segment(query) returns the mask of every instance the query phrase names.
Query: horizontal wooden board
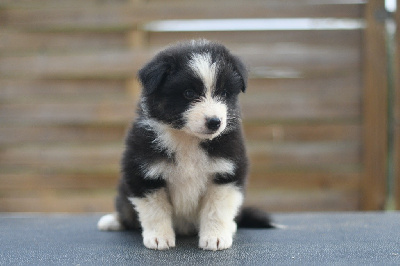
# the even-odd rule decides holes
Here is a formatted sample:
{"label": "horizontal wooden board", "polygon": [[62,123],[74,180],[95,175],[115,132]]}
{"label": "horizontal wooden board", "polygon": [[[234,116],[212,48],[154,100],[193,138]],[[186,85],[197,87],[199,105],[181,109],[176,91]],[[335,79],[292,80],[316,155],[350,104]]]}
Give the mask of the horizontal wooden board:
{"label": "horizontal wooden board", "polygon": [[241,103],[245,121],[246,120],[301,119],[318,119],[359,118],[361,113],[361,92],[360,87],[355,84],[349,85],[353,87],[342,86],[339,84],[334,84],[330,85],[328,79],[325,80],[325,85],[322,79],[314,83],[310,82],[308,87],[301,87],[302,80],[297,88],[296,85],[296,80],[284,87],[278,84],[269,85],[267,80],[264,86],[254,87],[253,91],[250,91],[241,97]]}
{"label": "horizontal wooden board", "polygon": [[[133,76],[157,50],[112,50],[92,53],[77,54],[18,56],[4,56],[0,63],[0,77],[26,78],[30,77],[35,78],[128,78]],[[340,47],[333,48],[325,47],[316,47],[293,44],[285,45],[274,45],[268,46],[258,45],[243,47],[232,47],[232,51],[241,57],[249,69],[252,76],[262,77],[269,76],[271,72],[284,71],[291,73],[289,77],[298,77],[317,76],[353,72],[360,67],[360,55],[358,49],[344,49]]]}
{"label": "horizontal wooden board", "polygon": [[298,43],[312,45],[350,47],[357,47],[361,44],[362,30],[355,30],[347,31],[339,30],[335,31],[331,30],[327,31],[320,30],[318,31],[276,31],[254,32],[250,31],[246,32],[237,31],[239,32],[154,32],[144,33],[147,41],[147,45],[151,47],[157,47],[169,45],[175,43],[179,40],[202,39],[207,39],[223,43],[229,46],[232,45],[246,45],[256,43],[270,44],[285,43]]}
{"label": "horizontal wooden board", "polygon": [[[133,106],[136,99],[131,97],[132,96],[127,88],[127,82],[123,79],[25,79],[0,79],[0,101],[3,103],[41,103],[86,102],[90,103],[110,100],[113,101],[118,100],[122,102],[127,101],[131,101]],[[353,97],[360,97],[361,91],[361,72],[340,73],[323,76],[307,78],[284,78],[285,75],[290,75],[290,73],[273,73],[271,69],[270,75],[283,76],[283,78],[249,78],[246,94],[239,97],[244,98],[248,95],[254,95],[260,93],[285,94],[303,94],[307,95],[314,94],[317,96],[331,91],[340,90],[340,94],[344,98]]]}
{"label": "horizontal wooden board", "polygon": [[250,141],[265,141],[277,143],[286,142],[309,142],[332,141],[343,141],[347,142],[352,141],[357,141],[361,139],[361,124],[327,124],[323,123],[311,124],[281,124],[277,123],[269,124],[257,124],[245,123],[244,130],[246,138]]}
{"label": "horizontal wooden board", "polygon": [[317,211],[323,212],[330,211],[352,211],[359,210],[360,201],[359,200],[359,194],[358,190],[310,190],[306,191],[288,190],[276,190],[272,191],[258,190],[249,190],[245,201],[245,205],[253,206],[264,210],[270,212]]}
{"label": "horizontal wooden board", "polygon": [[[39,191],[43,190],[56,189],[62,190],[67,189],[104,189],[116,187],[119,179],[119,170],[105,172],[89,172],[85,173],[51,172],[34,173],[29,171],[23,172],[15,172],[3,173],[0,177],[0,184],[1,190],[17,190],[24,191],[35,190]],[[248,189],[263,189],[267,190],[287,189],[291,189],[299,191],[310,189],[351,189],[356,189],[359,185],[361,174],[360,172],[322,172],[311,171],[295,172],[287,171],[289,172],[275,172],[251,173],[248,184]]]}
{"label": "horizontal wooden board", "polygon": [[134,76],[136,72],[150,57],[152,53],[146,53],[137,51],[119,50],[109,50],[96,53],[79,53],[52,55],[48,54],[44,55],[22,56],[4,56],[0,64],[0,70],[3,77],[29,78],[73,78],[77,79],[84,78],[107,78],[120,79]]}
{"label": "horizontal wooden board", "polygon": [[11,147],[0,152],[0,166],[11,165],[46,167],[46,166],[50,169],[59,167],[62,168],[91,168],[95,169],[98,166],[103,167],[107,165],[119,165],[119,161],[123,150],[123,142],[118,143],[85,144],[75,143],[63,143],[52,145],[34,145]]}
{"label": "horizontal wooden board", "polygon": [[259,172],[251,171],[251,173],[248,184],[248,189],[265,189],[265,191],[274,190],[286,190],[291,189],[297,191],[308,190],[312,189],[317,190],[327,190],[350,189],[356,189],[360,186],[361,171],[342,171],[338,170],[334,171],[312,171],[308,170],[304,171],[284,171],[272,172]]}
{"label": "horizontal wooden board", "polygon": [[51,190],[25,193],[22,191],[15,190],[4,193],[0,196],[0,211],[5,212],[109,212],[114,211],[114,198],[116,194],[116,189],[110,189],[108,190],[82,190],[78,191],[74,190],[66,191]]}
{"label": "horizontal wooden board", "polygon": [[94,123],[111,123],[131,121],[135,115],[136,108],[132,103],[108,102],[104,102],[102,103],[89,104],[83,103],[75,103],[59,104],[55,103],[47,104],[14,104],[0,105],[0,123],[4,125],[17,124],[41,125],[50,123],[56,125],[71,124]]}
{"label": "horizontal wooden board", "polygon": [[130,99],[126,86],[125,80],[98,80],[94,79],[76,80],[53,80],[49,79],[45,80],[39,79],[0,79],[0,102],[3,104],[11,103],[28,104],[36,103],[40,104],[45,103],[87,103],[113,101],[127,102],[131,101],[134,106],[134,99]]}
{"label": "horizontal wooden board", "polygon": [[335,3],[318,4],[314,3],[305,3],[299,4],[294,1],[289,4],[278,2],[271,3],[263,1],[254,1],[250,4],[244,1],[237,1],[228,3],[221,1],[213,1],[208,4],[203,2],[169,2],[149,3],[143,2],[88,5],[82,4],[64,6],[58,5],[39,6],[26,8],[14,8],[10,5],[4,7],[2,12],[7,26],[23,28],[34,30],[57,30],[61,31],[70,30],[117,30],[135,28],[137,24],[152,20],[167,19],[194,19],[199,18],[203,19],[222,18],[265,18],[288,17],[336,17],[347,18],[351,17],[360,18],[363,13],[363,4],[348,4],[342,5]]}
{"label": "horizontal wooden board", "polygon": [[[130,121],[109,124],[105,123],[72,124],[60,125],[38,125],[34,126],[30,125],[9,125],[0,127],[0,146],[4,147],[16,145],[38,144],[67,143],[80,142],[84,143],[115,142],[122,142],[127,130],[130,125]],[[361,126],[358,124],[327,124],[323,123],[313,124],[288,124],[276,123],[270,124],[246,123],[245,120],[244,127],[245,136],[247,140],[252,141],[287,142],[343,141],[356,141],[361,139]]]}
{"label": "horizontal wooden board", "polygon": [[125,134],[130,123],[95,124],[58,125],[22,125],[10,125],[0,127],[0,148],[18,145],[39,144],[70,143],[78,142],[85,143],[105,143],[123,141]]}
{"label": "horizontal wooden board", "polygon": [[352,97],[360,97],[362,89],[361,75],[361,71],[353,71],[355,72],[339,73],[331,73],[331,75],[324,75],[312,77],[296,78],[284,78],[286,77],[278,78],[251,78],[248,80],[248,84],[246,92],[243,97],[246,97],[247,94],[270,92],[277,94],[297,93],[300,94],[303,92],[308,95],[315,94],[315,96],[322,95],[331,91],[340,90],[343,94],[343,98]]}
{"label": "horizontal wooden board", "polygon": [[72,174],[64,173],[46,173],[38,174],[26,172],[24,173],[12,173],[2,174],[0,177],[0,183],[1,191],[10,190],[25,191],[29,191],[33,190],[37,191],[56,190],[65,190],[72,189],[81,190],[85,189],[89,190],[98,189],[111,189],[117,187],[120,172],[116,171],[113,173],[76,173]]}
{"label": "horizontal wooden board", "polygon": [[[0,167],[9,168],[11,172],[16,168],[36,170],[40,172],[46,169],[49,171],[65,171],[89,169],[89,171],[99,171],[105,168],[114,169],[119,167],[119,163],[123,150],[123,141],[115,143],[78,143],[80,142],[68,143],[50,144],[46,145],[33,143],[29,145],[13,146],[1,150],[0,155]],[[338,169],[361,164],[361,153],[359,141],[347,142],[305,142],[294,143],[288,142],[282,143],[260,142],[253,142],[249,141],[247,145],[252,166],[253,173],[264,172],[280,169],[300,168],[305,169],[323,169],[328,170],[336,167]]]}
{"label": "horizontal wooden board", "polygon": [[80,50],[81,51],[89,51],[105,49],[117,49],[126,48],[128,45],[126,34],[122,32],[104,32],[106,33],[90,32],[81,33],[75,32],[71,33],[43,32],[45,33],[37,32],[33,33],[20,30],[4,29],[1,34],[0,43],[0,54],[21,53],[23,54],[35,52],[39,53],[50,52],[64,52]]}
{"label": "horizontal wooden board", "polygon": [[[114,93],[106,92],[97,94],[85,93],[80,94],[66,93],[64,97],[63,92],[58,95],[54,92],[43,97],[36,95],[29,97],[30,93],[19,97],[13,93],[0,93],[0,97],[6,98],[0,106],[0,124],[7,125],[33,125],[54,124],[59,125],[63,124],[102,123],[112,123],[127,124],[135,117],[136,101],[123,93]],[[256,88],[241,96],[241,103],[244,120],[249,123],[253,121],[283,121],[332,120],[359,120],[361,111],[360,92],[358,88],[349,89],[345,88],[332,89],[328,87],[321,88],[310,85],[309,89],[299,90],[295,89],[275,90],[271,88],[261,91]]]}
{"label": "horizontal wooden board", "polygon": [[[134,116],[137,99],[127,91],[125,82],[118,80],[12,80],[1,80],[0,98],[2,102],[0,115],[2,124],[16,124],[47,123],[66,124],[99,123],[116,123],[125,124],[130,122]],[[344,76],[322,77],[306,79],[250,79],[247,93],[241,96],[245,123],[253,120],[264,121],[306,119],[320,120],[327,119],[359,119],[361,107],[361,95],[359,75],[352,75],[348,74]]]}
{"label": "horizontal wooden board", "polygon": [[[114,211],[114,198],[116,194],[116,189],[110,189],[100,191],[86,190],[60,191],[54,190],[42,191],[35,193],[26,193],[16,190],[12,190],[0,197],[0,211],[27,212],[110,212]],[[249,190],[246,196],[245,205],[254,206],[267,211],[272,212],[303,211],[353,211],[359,209],[359,199],[357,191],[351,190],[323,190],[317,191],[313,190],[307,191],[280,190],[271,191]]]}
{"label": "horizontal wooden board", "polygon": [[[65,7],[64,8],[70,7],[69,8],[78,6],[83,7],[97,7],[102,5],[125,4],[130,4],[125,0],[120,1],[110,0],[103,0],[99,2],[98,0],[87,0],[83,2],[79,0],[71,0],[67,3],[62,0],[37,0],[33,1],[25,0],[3,0],[0,5],[4,8],[36,8],[40,7],[55,8]],[[291,0],[283,2],[280,0],[252,0],[253,3],[260,2],[270,5],[282,5],[282,4],[291,6],[306,5],[331,5],[335,3],[342,5],[365,5],[365,0]],[[161,4],[178,4],[183,2],[188,3],[198,2],[195,0],[139,0],[137,1],[132,1],[134,5],[142,5],[148,3]],[[244,0],[229,0],[229,3],[236,4],[244,4],[249,2]],[[210,2],[214,3],[219,2],[226,2],[226,0],[205,0],[204,3]]]}
{"label": "horizontal wooden board", "polygon": [[258,171],[262,172],[269,171],[276,169],[289,169],[304,168],[323,169],[327,170],[335,167],[340,169],[340,166],[347,167],[351,165],[361,164],[361,144],[357,141],[355,142],[327,142],[320,143],[316,142],[286,143],[256,142],[249,142],[247,146],[248,148],[253,171]]}

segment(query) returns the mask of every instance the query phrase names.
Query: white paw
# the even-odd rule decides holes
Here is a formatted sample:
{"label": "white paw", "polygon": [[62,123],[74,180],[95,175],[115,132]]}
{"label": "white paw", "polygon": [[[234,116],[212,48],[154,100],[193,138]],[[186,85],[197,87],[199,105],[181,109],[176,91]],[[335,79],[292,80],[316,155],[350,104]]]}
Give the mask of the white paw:
{"label": "white paw", "polygon": [[143,234],[143,242],[145,246],[146,247],[150,249],[163,250],[169,249],[170,248],[175,247],[175,235],[173,231],[169,232],[159,233],[157,233],[153,231],[149,232],[150,231],[144,231]]}
{"label": "white paw", "polygon": [[117,231],[124,230],[124,229],[120,222],[119,223],[118,215],[116,214],[107,214],[100,218],[100,219],[97,224],[98,229],[102,231]]}
{"label": "white paw", "polygon": [[231,247],[232,245],[232,234],[226,233],[227,234],[222,234],[210,236],[211,235],[200,236],[199,245],[199,247],[205,250],[214,250],[212,251],[227,249]]}

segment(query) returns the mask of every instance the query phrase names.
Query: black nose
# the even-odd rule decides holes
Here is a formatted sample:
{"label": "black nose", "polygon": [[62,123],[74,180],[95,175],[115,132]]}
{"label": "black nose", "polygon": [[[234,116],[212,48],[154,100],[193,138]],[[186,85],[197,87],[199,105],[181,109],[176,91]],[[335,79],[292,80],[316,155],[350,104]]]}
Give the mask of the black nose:
{"label": "black nose", "polygon": [[214,131],[218,130],[221,124],[221,120],[220,119],[216,117],[211,117],[213,118],[209,118],[206,120],[206,124],[207,128]]}

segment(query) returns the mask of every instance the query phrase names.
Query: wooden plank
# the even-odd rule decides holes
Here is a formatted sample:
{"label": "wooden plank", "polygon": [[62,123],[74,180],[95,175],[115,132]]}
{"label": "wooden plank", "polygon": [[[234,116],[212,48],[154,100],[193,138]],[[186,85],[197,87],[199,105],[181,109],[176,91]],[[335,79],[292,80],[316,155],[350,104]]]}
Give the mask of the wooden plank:
{"label": "wooden plank", "polygon": [[0,166],[12,166],[45,167],[49,169],[58,169],[91,168],[95,169],[96,166],[105,167],[114,167],[119,166],[119,162],[123,151],[123,143],[121,142],[116,143],[84,144],[76,142],[74,143],[60,143],[52,145],[45,145],[33,144],[25,146],[21,146],[11,147],[1,151],[0,156]]}
{"label": "wooden plank", "polygon": [[141,51],[117,50],[112,50],[93,53],[50,55],[52,54],[27,56],[3,56],[0,65],[1,77],[26,78],[58,78],[67,79],[96,78],[121,79],[131,76],[150,58],[153,53]]}
{"label": "wooden plank", "polygon": [[110,189],[108,190],[68,190],[64,191],[54,190],[42,191],[36,192],[32,190],[28,193],[21,191],[10,191],[7,193],[2,193],[0,200],[0,211],[5,212],[110,212],[114,211],[114,198],[116,194],[116,189]]}
{"label": "wooden plank", "polygon": [[[37,195],[29,195],[16,191],[0,197],[0,211],[6,212],[10,211],[15,212],[110,212],[114,211],[114,205],[115,189],[111,189],[106,191],[74,191],[68,192],[50,191]],[[246,199],[245,204],[263,209],[270,212],[314,211],[353,211],[358,209],[358,198],[356,191],[331,191],[327,190],[317,191],[297,191],[287,190],[271,191],[267,192],[263,191],[249,190]]]}
{"label": "wooden plank", "polygon": [[[114,205],[115,189],[100,191],[73,191],[69,192],[51,191],[37,195],[27,195],[17,191],[13,191],[9,194],[0,197],[0,211],[6,212],[10,211],[15,212],[110,212],[114,211]],[[357,210],[359,205],[357,191],[338,191],[334,190],[310,191],[276,190],[267,192],[258,190],[249,190],[244,204],[257,207],[270,212],[314,211],[352,211]]]}
{"label": "wooden plank", "polygon": [[285,73],[280,74],[276,72],[276,76],[280,75],[283,77],[257,78],[250,78],[248,81],[248,87],[244,95],[262,93],[277,93],[281,92],[282,94],[295,93],[301,94],[303,91],[305,94],[314,93],[318,95],[329,91],[342,90],[344,94],[343,97],[357,97],[357,90],[360,97],[362,89],[361,75],[361,71],[353,71],[355,72],[339,73],[330,73],[330,75],[324,76],[300,77],[294,77],[290,78],[288,73],[285,78]]}
{"label": "wooden plank", "polygon": [[355,211],[359,209],[359,200],[357,190],[311,190],[307,191],[287,190],[277,190],[269,191],[252,189],[248,191],[245,202],[245,205],[253,206],[269,212],[288,212],[301,211],[305,212],[316,211],[324,212],[329,211]]}
{"label": "wooden plank", "polygon": [[244,47],[230,47],[233,52],[242,57],[243,61],[249,66],[250,74],[256,77],[270,77],[271,70],[278,72],[292,72],[294,77],[303,77],[327,75],[337,72],[340,73],[352,72],[360,67],[360,57],[358,49],[353,48],[329,47],[325,47],[297,44],[279,44],[259,47],[251,45]]}
{"label": "wooden plank", "polygon": [[[128,78],[138,71],[142,65],[154,55],[156,50],[139,50],[117,50],[78,54],[18,56],[3,56],[0,65],[0,77],[25,78],[83,78],[111,78],[115,79]],[[316,47],[294,44],[268,46],[262,45],[231,47],[232,51],[241,57],[246,64],[250,66],[250,74],[259,77],[265,77],[278,72],[295,73],[296,77],[303,77],[353,72],[360,67],[360,59],[359,50],[352,48],[345,49],[338,47]]]}
{"label": "wooden plank", "polygon": [[136,109],[133,103],[127,102],[101,102],[99,103],[61,103],[39,104],[10,104],[0,105],[0,120],[2,125],[47,125],[52,124],[56,125],[71,124],[96,123],[126,123],[134,118]]}
{"label": "wooden plank", "polygon": [[357,96],[357,89],[359,92],[357,97],[361,97],[362,87],[362,73],[358,70],[353,72],[339,73],[330,73],[330,75],[299,78],[289,77],[290,73],[277,73],[274,75],[282,77],[270,78],[250,78],[248,82],[248,87],[244,96],[245,98],[247,94],[271,92],[278,93],[282,92],[284,94],[297,92],[298,94],[305,93],[311,93],[322,94],[329,91],[342,90],[343,98]]}
{"label": "wooden plank", "polygon": [[363,112],[364,120],[364,177],[362,181],[362,186],[361,201],[363,210],[379,210],[383,209],[385,201],[386,181],[387,138],[387,68],[384,23],[377,21],[375,15],[377,11],[384,10],[384,0],[369,0],[366,11],[367,27],[365,31],[364,68],[364,98],[363,102],[364,108]]}
{"label": "wooden plank", "polygon": [[[120,172],[116,169],[109,172],[99,172],[94,169],[91,172],[71,173],[59,171],[53,171],[50,173],[41,172],[33,173],[29,171],[21,172],[8,172],[0,175],[0,184],[1,190],[18,190],[22,191],[26,190],[71,189],[104,189],[116,187]],[[348,188],[357,189],[359,185],[361,173],[357,172],[326,172],[305,171],[297,172],[293,171],[269,172],[260,172],[252,171],[250,177],[248,185],[249,189],[259,189],[264,188],[266,191],[280,189],[306,190],[313,189],[341,189]]]}
{"label": "wooden plank", "polygon": [[36,103],[40,104],[47,103],[76,103],[83,102],[88,103],[109,101],[116,102],[114,101],[125,102],[131,100],[133,103],[135,99],[127,97],[127,94],[125,86],[125,81],[116,79],[102,80],[89,79],[83,80],[53,80],[49,79],[45,80],[39,79],[0,79],[0,101],[4,104],[19,104]]}
{"label": "wooden plank", "polygon": [[90,190],[97,189],[110,189],[116,187],[119,179],[119,172],[115,170],[115,173],[87,173],[73,174],[63,173],[53,174],[55,173],[48,174],[44,173],[40,174],[33,174],[28,172],[22,173],[8,173],[0,175],[0,183],[1,191],[9,191],[13,190],[18,191],[27,191],[34,190],[38,191],[55,190],[79,190],[86,189]]}
{"label": "wooden plank", "polygon": [[318,31],[276,31],[254,32],[251,31],[245,32],[240,31],[236,32],[158,32],[148,32],[148,42],[150,47],[159,47],[168,45],[177,42],[177,40],[202,39],[203,38],[223,43],[229,46],[234,45],[244,45],[256,43],[270,44],[285,43],[298,43],[319,46],[359,47],[362,36],[362,30],[356,30],[347,31],[339,30],[331,30],[327,31],[320,30]]}
{"label": "wooden plank", "polygon": [[336,167],[337,169],[350,167],[356,165],[361,164],[361,146],[357,141],[353,142],[304,142],[294,143],[288,142],[282,143],[260,142],[252,142],[248,141],[247,146],[249,155],[253,171],[262,172],[287,169],[301,169],[328,170]]}
{"label": "wooden plank", "polygon": [[[293,167],[321,169],[360,164],[361,159],[360,156],[360,145],[355,141],[353,142],[314,142],[306,143],[302,142],[296,143],[287,142],[283,143],[255,142],[248,142],[247,146],[248,148],[253,170],[262,172],[277,169],[283,169]],[[28,145],[18,146],[11,146],[1,151],[0,156],[0,165],[6,167],[12,166],[45,167],[49,169],[71,169],[105,167],[105,166],[112,167],[118,166],[123,149],[123,142],[119,141],[115,143],[89,143],[82,144],[77,141],[70,143],[59,143],[44,145],[32,143]]]}
{"label": "wooden plank", "polygon": [[14,125],[12,124],[0,127],[0,147],[3,148],[16,145],[39,144],[70,143],[77,142],[92,143],[101,142],[105,143],[110,142],[116,142],[120,141],[122,143],[129,124],[127,121],[126,123],[96,124],[58,125],[59,126],[50,124],[42,126],[38,125],[34,126],[30,125]]}
{"label": "wooden plank", "polygon": [[[254,120],[263,121],[274,120],[325,119],[344,119],[349,118],[356,119],[360,118],[361,102],[360,88],[356,86],[349,88],[326,84],[321,86],[317,83],[310,83],[309,88],[297,88],[293,86],[282,88],[278,85],[269,87],[267,81],[264,87],[250,91],[241,97],[241,102],[244,118],[246,120]],[[295,85],[295,81],[291,83]]]}
{"label": "wooden plank", "polygon": [[[32,144],[25,146],[10,147],[3,149],[0,155],[0,164],[4,171],[11,175],[28,172],[29,173],[46,176],[51,175],[64,175],[69,172],[76,174],[87,172],[89,174],[104,171],[113,171],[118,172],[119,165],[119,161],[123,148],[122,141],[117,144],[90,144],[68,143],[62,144],[44,145]],[[333,171],[334,168],[337,171],[354,171],[360,163],[359,146],[356,142],[347,143],[347,142],[340,143],[336,142],[330,143],[286,143],[272,144],[268,143],[261,145],[257,142],[248,144],[250,157],[252,164],[252,174],[259,175],[285,169],[290,172],[300,171]]]}
{"label": "wooden plank", "polygon": [[[331,73],[327,76],[320,76],[309,78],[290,78],[250,79],[247,92],[241,96],[241,102],[243,106],[244,121],[250,122],[255,121],[273,123],[274,120],[280,123],[284,121],[294,121],[304,119],[322,120],[327,119],[331,121],[336,120],[350,120],[357,121],[360,119],[361,105],[361,73],[357,72],[355,73]],[[291,73],[279,72],[274,75],[288,75]]]}
{"label": "wooden plank", "polygon": [[[36,8],[40,7],[55,8],[61,8],[59,7],[67,8],[72,6],[91,7],[97,7],[100,5],[111,5],[117,2],[114,0],[103,0],[100,2],[97,0],[87,0],[83,2],[79,0],[71,0],[67,3],[62,0],[37,0],[33,1],[25,0],[3,0],[1,3],[1,7],[6,8]],[[294,6],[299,5],[310,5],[314,4],[327,5],[331,5],[335,3],[335,1],[329,0],[291,0],[283,2],[279,0],[254,0],[251,2],[262,2],[266,4],[273,5],[282,4]],[[163,4],[167,3],[175,5],[184,2],[189,3],[198,2],[195,0],[148,0],[144,1],[138,0],[140,1],[132,1],[134,5],[140,4],[144,4],[139,2],[144,2],[158,4]],[[357,4],[362,5],[366,4],[364,0],[336,0],[336,4],[347,5],[352,5]],[[229,2],[233,4],[248,3],[244,0],[230,0]],[[214,3],[217,2],[223,2],[226,0],[220,0],[216,1],[210,0],[206,0],[205,3],[210,2]]]}
{"label": "wooden plank", "polygon": [[324,123],[310,124],[305,123],[295,124],[257,124],[247,123],[245,120],[244,127],[245,137],[250,141],[265,141],[278,143],[285,142],[312,142],[335,141],[359,141],[361,138],[361,125],[357,124],[328,124]]}
{"label": "wooden plank", "polygon": [[308,190],[330,190],[351,189],[358,190],[360,183],[361,173],[356,171],[355,172],[347,171],[340,172],[316,171],[303,171],[297,172],[293,171],[269,172],[258,172],[252,171],[250,177],[248,187],[250,190],[255,189],[265,189],[265,191],[274,190],[288,190],[290,189],[295,191]]}
{"label": "wooden plank", "polygon": [[78,32],[66,33],[49,32],[51,33],[29,32],[7,28],[2,30],[0,41],[0,53],[25,53],[23,54],[35,52],[37,53],[50,52],[63,52],[80,50],[81,51],[90,51],[104,49],[119,49],[126,48],[127,44],[124,33],[120,32],[106,32],[102,33],[94,32],[88,32],[82,33]]}
{"label": "wooden plank", "polygon": [[64,31],[69,30],[120,30],[133,29],[137,24],[152,20],[167,19],[185,19],[260,18],[301,17],[321,17],[358,18],[362,17],[363,3],[348,4],[328,3],[324,4],[306,3],[301,4],[294,1],[289,4],[283,4],[279,2],[271,3],[263,1],[252,1],[251,6],[245,1],[229,2],[228,6],[225,1],[213,1],[208,4],[204,2],[172,2],[148,3],[144,2],[109,4],[98,4],[90,6],[79,4],[66,6],[54,5],[24,8],[14,8],[10,5],[4,7],[3,12],[6,19],[7,26],[36,30]]}

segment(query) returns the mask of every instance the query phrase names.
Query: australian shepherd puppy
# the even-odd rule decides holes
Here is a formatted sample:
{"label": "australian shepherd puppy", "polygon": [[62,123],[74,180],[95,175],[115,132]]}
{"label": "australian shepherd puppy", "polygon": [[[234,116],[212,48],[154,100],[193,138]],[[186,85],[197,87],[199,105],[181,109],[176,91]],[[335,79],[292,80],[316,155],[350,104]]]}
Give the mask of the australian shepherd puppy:
{"label": "australian shepherd puppy", "polygon": [[248,162],[241,129],[241,114],[237,99],[241,92],[245,92],[247,83],[247,71],[242,62],[228,51],[223,45],[203,40],[199,40],[177,44],[161,51],[139,71],[138,76],[143,88],[138,108],[138,116],[126,138],[126,148],[122,161],[122,176],[116,201],[117,213],[103,216],[98,223],[98,229],[106,230],[141,229],[144,244],[147,248],[162,250],[175,247],[175,234],[199,234],[199,248],[209,250],[220,250],[230,248],[237,226],[269,228],[271,224],[266,214],[257,211],[241,208],[243,200],[248,167]]}

